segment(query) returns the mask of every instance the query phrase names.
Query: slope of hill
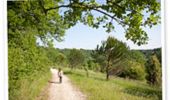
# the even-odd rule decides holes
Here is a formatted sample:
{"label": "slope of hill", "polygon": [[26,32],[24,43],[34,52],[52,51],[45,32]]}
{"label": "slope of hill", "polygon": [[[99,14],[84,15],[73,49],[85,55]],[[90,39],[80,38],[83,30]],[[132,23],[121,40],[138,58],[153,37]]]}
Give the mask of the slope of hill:
{"label": "slope of hill", "polygon": [[90,71],[89,77],[86,77],[85,71],[83,70],[76,70],[71,72],[69,69],[64,69],[66,75],[71,79],[72,83],[78,87],[83,93],[87,95],[88,100],[161,100],[162,94],[161,88],[151,86],[145,83],[146,82],[132,80],[119,78],[117,77],[112,77],[109,81],[105,81],[105,75],[101,73],[97,73],[92,71]]}

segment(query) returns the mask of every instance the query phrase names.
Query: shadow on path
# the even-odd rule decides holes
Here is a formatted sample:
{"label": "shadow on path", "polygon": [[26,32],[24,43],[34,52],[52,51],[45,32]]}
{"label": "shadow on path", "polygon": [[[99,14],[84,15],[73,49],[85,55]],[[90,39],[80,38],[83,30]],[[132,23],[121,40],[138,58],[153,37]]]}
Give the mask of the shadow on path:
{"label": "shadow on path", "polygon": [[60,84],[62,84],[60,82],[52,81],[48,81],[49,83]]}

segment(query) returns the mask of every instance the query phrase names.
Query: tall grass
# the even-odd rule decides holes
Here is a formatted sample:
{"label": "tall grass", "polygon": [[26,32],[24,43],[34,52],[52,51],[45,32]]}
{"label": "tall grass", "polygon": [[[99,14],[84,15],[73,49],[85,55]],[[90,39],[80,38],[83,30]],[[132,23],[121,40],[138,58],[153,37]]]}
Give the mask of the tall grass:
{"label": "tall grass", "polygon": [[79,87],[82,92],[87,95],[88,100],[161,100],[162,98],[162,93],[161,88],[157,88],[150,86],[147,84],[141,81],[137,81],[133,80],[124,79],[116,77],[110,77],[112,78],[108,81],[105,80],[105,74],[99,73],[98,73],[91,71],[89,73],[89,77],[86,77],[86,75],[85,71],[81,70],[77,70],[71,71],[68,69],[64,69],[65,74],[69,76],[73,84]]}
{"label": "tall grass", "polygon": [[9,99],[12,100],[36,100],[36,98],[40,95],[41,91],[46,87],[44,86],[47,86],[48,81],[51,77],[51,75],[50,71],[46,73],[41,73],[40,75],[36,76],[32,76],[32,79],[25,79],[19,80],[21,81],[17,83],[21,83],[20,86],[21,87],[17,90],[14,90],[12,94],[10,95]]}

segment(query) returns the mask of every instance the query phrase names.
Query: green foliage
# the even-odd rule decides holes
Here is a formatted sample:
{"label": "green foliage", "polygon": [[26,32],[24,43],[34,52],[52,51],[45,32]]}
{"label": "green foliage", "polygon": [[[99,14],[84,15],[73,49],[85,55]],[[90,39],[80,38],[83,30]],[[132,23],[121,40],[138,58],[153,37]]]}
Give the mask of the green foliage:
{"label": "green foliage", "polygon": [[[8,59],[9,83],[9,99],[12,100],[16,100],[18,97],[18,99],[24,96],[25,96],[25,94],[29,94],[31,95],[26,95],[28,96],[33,99],[39,94],[35,92],[34,96],[29,93],[33,92],[30,90],[32,82],[36,81],[39,85],[39,81],[36,80],[39,79],[40,79],[42,73],[47,73],[47,72],[49,69],[50,62],[46,56],[41,50],[41,49],[35,46],[35,44],[31,44],[32,40],[31,39],[35,40],[34,39],[34,37],[29,37],[31,38],[26,37],[22,38],[18,38],[18,43],[20,40],[21,45],[16,42],[8,42],[9,43],[8,52]],[[26,86],[28,91],[24,90],[26,91],[22,92],[23,90],[23,79],[24,79],[26,83],[24,87]],[[30,35],[29,32],[25,35]],[[12,41],[12,38],[8,38],[11,40],[9,41]],[[34,88],[37,89],[39,88]],[[15,39],[14,37],[13,39]]]}
{"label": "green foliage", "polygon": [[148,61],[146,66],[146,70],[147,74],[146,78],[149,84],[154,85],[161,85],[162,80],[161,79],[162,75],[161,70],[161,66],[159,61],[156,55],[152,55]]}
{"label": "green foliage", "polygon": [[160,48],[154,48],[156,49],[144,50],[140,50],[146,57],[146,59],[150,59],[149,58],[154,52],[158,58],[160,63],[163,61],[161,61],[162,59],[162,54],[161,56],[162,52],[162,49]]}
{"label": "green foliage", "polygon": [[45,51],[46,55],[50,61],[54,64],[57,62],[57,57],[59,52],[54,48],[53,47],[51,48],[41,48],[45,50],[47,51]]}
{"label": "green foliage", "polygon": [[139,80],[144,80],[146,75],[145,68],[141,63],[133,62],[131,62],[129,61],[127,66],[120,76],[132,79]]}
{"label": "green foliage", "polygon": [[[145,0],[141,1],[135,0],[120,0],[122,1],[116,0],[107,0],[103,1],[106,3],[100,3],[95,0],[90,0],[78,1],[70,0],[70,3],[62,6],[69,8],[66,12],[65,10],[63,16],[65,20],[71,24],[70,27],[75,25],[77,21],[81,21],[81,22],[90,26],[90,27],[97,28],[101,25],[105,28],[106,28],[106,32],[111,32],[115,28],[113,24],[115,22],[114,21],[121,25],[125,30],[126,35],[125,36],[126,38],[131,40],[139,45],[144,44],[146,44],[148,39],[147,33],[143,30],[142,26],[146,27],[147,26],[151,27],[154,25],[158,24],[160,18],[158,13],[160,9],[160,3],[155,0],[149,1]],[[95,16],[91,11],[95,12],[100,13],[100,16]],[[144,16],[144,12],[148,14],[150,16]],[[145,20],[143,22],[143,19],[147,19]],[[56,7],[51,7],[54,8]],[[74,17],[69,17],[72,16]]]}
{"label": "green foliage", "polygon": [[103,41],[101,46],[99,48],[97,45],[96,52],[98,52],[98,54],[103,55],[103,59],[104,58],[106,62],[106,67],[105,65],[106,69],[105,69],[106,71],[106,78],[108,81],[109,77],[109,73],[113,68],[118,66],[123,63],[125,56],[126,52],[127,54],[128,48],[125,43],[124,43],[120,41],[115,38],[111,37],[107,37],[109,38],[105,41]]}
{"label": "green foliage", "polygon": [[[111,32],[116,27],[112,24],[115,23],[115,22],[122,26],[125,30],[125,36],[126,38],[131,40],[135,43],[139,45],[146,44],[148,40],[148,38],[147,34],[144,30],[143,27],[147,27],[147,26],[151,27],[160,23],[160,4],[161,3],[156,0],[149,1],[147,0],[140,0],[142,1],[136,0],[104,0],[104,3],[99,2],[95,0],[73,0],[65,1],[61,0],[53,1],[44,0],[32,1],[28,0],[30,1],[20,1],[16,2],[12,1],[8,1],[8,18],[10,17],[8,25],[11,28],[15,30],[16,26],[18,30],[23,30],[29,27],[38,31],[38,32],[34,33],[38,36],[45,42],[48,40],[47,33],[51,35],[51,39],[53,39],[62,40],[61,36],[65,36],[64,35],[65,30],[77,24],[77,22],[81,22],[89,26],[94,28],[98,28],[101,26],[105,27],[107,32]],[[93,13],[99,13],[98,16]],[[143,15],[147,14],[147,16]]]}
{"label": "green foliage", "polygon": [[[34,79],[32,80],[27,79],[27,78],[21,80],[17,80],[21,82],[18,83],[22,83],[20,85],[20,89],[15,90],[12,94],[13,96],[10,95],[10,98],[8,99],[13,100],[34,100],[39,96],[43,89],[45,89],[48,84],[47,81],[50,80],[51,76],[51,73],[49,72],[45,72],[47,73],[41,73],[41,76],[34,76]],[[43,97],[44,99],[48,97],[47,95],[43,95],[45,96],[41,97],[41,100],[42,100]]]}
{"label": "green foliage", "polygon": [[50,11],[48,13],[44,11],[42,6],[47,6],[47,7],[51,6],[55,6],[59,4],[56,4],[58,3],[46,1],[40,0],[38,1],[16,1],[18,2],[12,1],[8,1],[8,21],[9,33],[13,32],[15,33],[13,34],[9,34],[9,38],[14,37],[14,34],[16,34],[17,31],[24,31],[28,29],[29,28],[35,31],[31,34],[34,34],[34,36],[39,36],[44,43],[48,43],[49,38],[52,39],[61,40],[62,38],[60,37],[64,36],[65,28],[66,30],[66,25],[64,25],[64,23],[61,17],[58,13],[58,10]]}
{"label": "green foliage", "polygon": [[70,52],[69,56],[68,54],[68,59],[70,66],[72,69],[78,67],[79,65],[83,65],[83,64],[85,60],[83,53],[79,50],[75,49],[72,49]]}
{"label": "green foliage", "polygon": [[122,72],[118,75],[122,77],[129,78],[139,80],[144,80],[146,75],[145,68],[146,58],[143,53],[139,52],[141,51],[130,50],[132,51],[127,51],[129,52],[125,55],[127,56],[127,60],[126,64],[122,70]]}
{"label": "green foliage", "polygon": [[162,49],[160,48],[156,49],[154,51],[161,65],[162,61]]}
{"label": "green foliage", "polygon": [[87,63],[88,69],[96,71],[97,71],[101,70],[98,68],[100,67],[98,63],[93,62],[92,60],[88,60]]}
{"label": "green foliage", "polygon": [[52,47],[41,47],[42,49],[42,51],[43,49],[46,55],[53,65],[54,66],[56,65],[59,66],[57,65],[61,66],[65,65],[67,62],[67,57],[61,52],[57,49]]}
{"label": "green foliage", "polygon": [[64,65],[66,62],[66,56],[64,55],[65,54],[59,53],[57,56],[56,62],[60,65]]}
{"label": "green foliage", "polygon": [[[54,49],[52,49],[52,41],[54,40],[61,41],[66,29],[76,25],[77,22],[81,22],[90,26],[94,28],[99,28],[100,25],[106,28],[106,32],[111,32],[114,28],[113,21],[115,21],[123,27],[124,27],[126,34],[126,38],[131,40],[139,45],[147,43],[148,38],[146,32],[143,31],[142,27],[155,25],[159,23],[159,16],[160,4],[155,0],[150,1],[146,0],[119,0],[121,1],[116,0],[108,1],[108,0],[103,4],[98,2],[94,0],[85,0],[81,1],[73,0],[65,1],[61,0],[53,1],[45,0],[41,0],[35,1],[29,0],[27,1],[8,1],[7,4],[8,15],[7,13],[8,21],[8,49],[9,89],[9,99],[12,100],[18,99],[23,96],[22,91],[23,91],[24,95],[31,94],[30,91],[23,90],[23,87],[32,87],[28,84],[34,83],[36,79],[40,79],[41,75],[49,70],[49,66],[57,63],[58,64],[65,63],[66,56]],[[110,64],[115,66],[115,64],[121,60],[117,58],[122,58],[123,53],[126,49],[126,46],[121,42],[117,42],[117,40],[110,37],[107,41],[103,43],[96,54],[100,54],[94,59],[98,59],[97,63],[101,65],[105,68],[106,62],[108,66],[107,68],[111,67]],[[78,50],[73,49],[68,56],[69,63],[73,67],[83,64],[85,60],[84,55]],[[38,47],[36,44],[36,39],[39,37],[48,48]],[[142,15],[145,10],[148,15],[143,22],[144,15]],[[92,11],[99,13],[101,13],[96,17]],[[22,82],[27,83],[24,86]],[[108,75],[108,69],[107,72]]]}
{"label": "green foliage", "polygon": [[[26,95],[30,97],[24,100],[30,99],[29,98],[33,99],[37,96],[40,88],[35,88],[35,91],[38,91],[37,93],[31,94],[31,84],[36,81],[38,85],[42,81],[37,81],[37,79],[40,79],[42,73],[48,73],[50,62],[46,55],[42,50],[41,48],[37,47],[36,42],[36,37],[40,31],[38,31],[38,26],[42,28],[44,27],[36,24],[42,24],[37,22],[36,22],[34,14],[33,13],[31,17],[30,14],[32,13],[27,11],[33,11],[33,10],[38,14],[42,13],[37,10],[38,9],[36,5],[34,10],[33,5],[37,4],[29,5],[29,3],[21,1],[16,2],[12,1],[9,1],[7,7],[8,5],[8,56],[8,60],[9,90],[9,98],[10,100],[23,99],[22,97]],[[28,90],[23,90],[23,86],[26,89]],[[42,85],[41,84],[42,87],[46,84]],[[25,85],[23,83],[24,81]]]}
{"label": "green foliage", "polygon": [[127,55],[128,57],[127,56],[128,60],[134,61],[132,62],[137,62],[143,65],[146,63],[146,56],[141,52],[136,50],[132,50],[130,51],[129,51]]}
{"label": "green foliage", "polygon": [[91,54],[91,55],[94,60],[93,59],[94,62],[99,64],[100,66],[100,72],[105,72],[106,67],[105,67],[107,62],[104,55],[103,56],[100,52],[96,52],[97,49],[98,51],[99,47],[98,45],[95,51],[94,49]]}

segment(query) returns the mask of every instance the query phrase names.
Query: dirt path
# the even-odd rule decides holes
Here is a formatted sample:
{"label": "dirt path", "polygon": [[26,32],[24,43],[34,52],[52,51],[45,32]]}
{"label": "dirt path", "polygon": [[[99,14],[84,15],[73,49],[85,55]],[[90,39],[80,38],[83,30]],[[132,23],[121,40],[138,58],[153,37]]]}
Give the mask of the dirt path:
{"label": "dirt path", "polygon": [[52,76],[52,80],[50,81],[49,92],[49,96],[48,100],[85,100],[85,95],[84,95],[77,89],[72,85],[68,77],[64,75],[63,74],[63,79],[61,80],[63,80],[61,84],[59,83],[58,74],[57,75],[58,71],[55,69],[51,69]]}

